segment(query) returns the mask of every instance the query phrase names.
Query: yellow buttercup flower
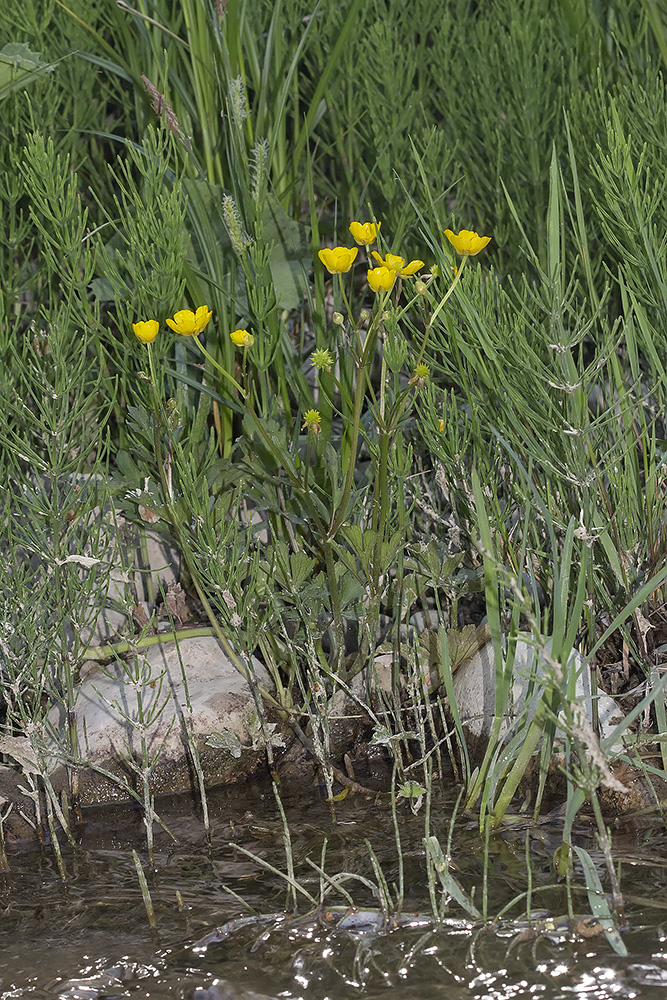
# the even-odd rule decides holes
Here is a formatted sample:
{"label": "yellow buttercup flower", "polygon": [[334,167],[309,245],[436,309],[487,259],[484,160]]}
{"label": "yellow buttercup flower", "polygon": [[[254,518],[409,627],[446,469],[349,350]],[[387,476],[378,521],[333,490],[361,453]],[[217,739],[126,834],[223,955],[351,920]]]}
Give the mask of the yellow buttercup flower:
{"label": "yellow buttercup flower", "polygon": [[245,329],[238,329],[230,333],[230,338],[234,344],[240,347],[250,347],[254,342],[254,336]]}
{"label": "yellow buttercup flower", "polygon": [[391,290],[396,280],[397,275],[396,271],[385,266],[380,266],[367,271],[367,281],[371,288],[374,292],[387,291]]}
{"label": "yellow buttercup flower", "polygon": [[457,253],[466,256],[476,255],[483,250],[490,241],[492,237],[480,237],[476,232],[467,230],[461,230],[458,234],[454,234],[452,230],[446,229],[445,234]]}
{"label": "yellow buttercup flower", "polygon": [[319,259],[331,274],[336,274],[345,273],[349,271],[358,253],[358,248],[335,247],[320,250],[318,254]]}
{"label": "yellow buttercup flower", "polygon": [[360,245],[367,246],[376,240],[379,231],[381,226],[381,222],[375,223],[369,222],[365,223],[361,223],[354,221],[349,225],[349,230],[356,242]]}
{"label": "yellow buttercup flower", "polygon": [[175,313],[173,319],[167,318],[166,323],[173,331],[184,336],[190,336],[198,334],[205,328],[209,321],[212,314],[207,305],[203,305],[197,308],[196,313],[190,310],[180,310]]}
{"label": "yellow buttercup flower", "polygon": [[159,322],[155,320],[150,320],[146,321],[139,321],[131,325],[136,336],[142,343],[147,344],[154,340],[159,330]]}
{"label": "yellow buttercup flower", "polygon": [[373,251],[372,256],[378,261],[380,265],[393,270],[399,277],[406,277],[414,274],[424,267],[424,262],[420,260],[412,260],[407,266],[403,257],[388,253],[384,259],[381,256],[377,251]]}

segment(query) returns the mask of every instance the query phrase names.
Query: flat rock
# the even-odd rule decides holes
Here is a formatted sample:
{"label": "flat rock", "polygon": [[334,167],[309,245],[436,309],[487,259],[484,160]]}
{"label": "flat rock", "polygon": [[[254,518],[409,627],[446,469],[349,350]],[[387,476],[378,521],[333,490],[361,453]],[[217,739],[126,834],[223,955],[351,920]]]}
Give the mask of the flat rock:
{"label": "flat rock", "polygon": [[[249,685],[214,637],[198,637],[151,646],[128,661],[92,668],[82,680],[76,704],[77,726],[81,764],[78,773],[80,802],[84,805],[131,800],[131,789],[140,792],[142,759],[149,762],[149,784],[152,794],[171,794],[197,788],[192,746],[197,746],[206,787],[246,779],[266,764],[253,694]],[[65,711],[59,706],[52,709],[48,720],[55,732],[65,731]],[[252,669],[259,685],[268,690],[272,686],[265,668],[253,657]],[[62,760],[51,778],[55,787],[64,782],[64,769]],[[213,746],[206,741],[218,733]]]}

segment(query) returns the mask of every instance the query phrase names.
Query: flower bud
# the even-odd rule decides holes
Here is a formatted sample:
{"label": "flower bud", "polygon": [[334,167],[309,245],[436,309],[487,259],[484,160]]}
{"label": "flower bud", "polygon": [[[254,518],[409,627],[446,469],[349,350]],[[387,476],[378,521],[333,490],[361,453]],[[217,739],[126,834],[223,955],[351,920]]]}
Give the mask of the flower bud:
{"label": "flower bud", "polygon": [[328,349],[318,348],[313,353],[311,356],[311,365],[315,367],[318,371],[324,370],[330,372],[335,360]]}
{"label": "flower bud", "polygon": [[301,428],[303,430],[309,431],[316,435],[318,435],[321,431],[321,416],[319,410],[311,409],[304,413],[304,422]]}
{"label": "flower bud", "polygon": [[423,363],[418,363],[415,367],[413,377],[409,380],[408,384],[413,385],[418,389],[422,389],[426,383],[430,373],[430,369],[429,366]]}

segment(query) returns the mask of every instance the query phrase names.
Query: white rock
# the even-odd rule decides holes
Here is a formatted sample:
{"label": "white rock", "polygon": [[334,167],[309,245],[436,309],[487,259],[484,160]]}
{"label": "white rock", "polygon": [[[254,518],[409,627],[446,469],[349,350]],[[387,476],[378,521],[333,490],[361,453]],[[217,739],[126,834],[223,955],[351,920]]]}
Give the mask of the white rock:
{"label": "white rock", "polygon": [[[489,641],[454,672],[453,679],[454,694],[459,714],[468,732],[476,739],[489,737],[494,720],[496,680],[496,668],[493,644]],[[507,737],[510,727],[529,701],[528,719],[533,717],[545,688],[542,682],[548,669],[542,657],[538,657],[533,644],[520,638],[517,643],[513,666],[513,680],[508,709],[501,726],[501,738]],[[592,724],[592,696],[589,672],[580,653],[573,651],[568,662],[568,668],[576,671],[575,701],[585,704],[588,719]],[[614,700],[605,694],[597,694],[598,715],[602,737],[606,737],[623,718],[623,713]],[[552,647],[548,641],[547,652]]]}
{"label": "white rock", "polygon": [[161,601],[160,593],[179,580],[181,562],[180,555],[176,549],[168,545],[163,536],[151,529],[144,529],[145,544],[143,557],[138,535],[135,529],[129,528],[122,517],[108,513],[100,529],[106,541],[105,560],[112,564],[102,602],[97,605],[98,614],[91,625],[81,630],[82,640],[92,647],[130,636],[134,631],[131,619],[132,608],[138,603],[148,604],[150,595],[147,583],[149,575],[157,604]]}
{"label": "white rock", "polygon": [[[253,739],[256,720],[255,702],[249,685],[214,637],[197,637],[153,646],[139,653],[135,662],[92,668],[82,681],[75,706],[80,756],[86,764],[106,769],[117,777],[115,782],[87,767],[79,772],[80,797],[83,804],[125,800],[130,797],[122,783],[138,788],[137,780],[126,758],[140,762],[142,734],[149,759],[159,758],[149,783],[154,794],[177,793],[193,787],[192,755],[187,743],[190,717],[207,787],[249,776],[265,759],[264,751]],[[238,746],[240,755],[235,756],[228,750],[212,747],[206,744],[207,737],[222,732]],[[55,731],[65,731],[65,712],[59,705],[51,710],[49,721]],[[265,668],[253,657],[252,668],[259,684],[267,690],[272,686]],[[145,722],[142,733],[141,713]]]}

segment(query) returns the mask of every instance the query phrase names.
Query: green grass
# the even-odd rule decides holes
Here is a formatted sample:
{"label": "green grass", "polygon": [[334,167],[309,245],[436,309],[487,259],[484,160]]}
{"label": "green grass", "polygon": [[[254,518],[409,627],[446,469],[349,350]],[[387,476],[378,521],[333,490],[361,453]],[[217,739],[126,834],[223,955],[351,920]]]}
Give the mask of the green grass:
{"label": "green grass", "polygon": [[[92,654],[82,637],[108,578],[109,535],[94,527],[101,506],[140,525],[147,506],[184,559],[190,591],[241,670],[257,652],[272,675],[276,694],[264,698],[285,721],[311,723],[314,749],[331,797],[333,777],[326,717],[311,692],[347,687],[377,652],[382,615],[391,623],[383,645],[394,653],[394,689],[375,719],[406,789],[410,746],[424,762],[418,780],[428,784],[441,751],[447,695],[455,733],[451,754],[482,829],[502,824],[534,754],[539,759],[534,814],[540,813],[558,715],[566,732],[567,812],[559,865],[568,870],[572,822],[584,799],[613,782],[611,754],[577,716],[571,652],[575,645],[601,671],[621,644],[629,670],[625,685],[644,684],[643,710],[666,717],[651,631],[664,625],[667,299],[664,88],[665,22],[655,3],[450,0],[435,23],[425,0],[404,8],[382,0],[313,6],[298,0],[253,4],[230,0],[223,14],[204,1],[99,5],[36,1],[3,5],[0,36],[19,47],[1,56],[0,378],[8,416],[0,432],[3,732],[44,734],[46,708],[56,699],[69,709],[69,758],[76,759],[77,666]],[[485,613],[496,654],[496,723],[483,761],[471,761],[450,685],[460,626]],[[316,255],[321,246],[351,245],[351,220],[381,221],[377,250],[425,261],[422,272],[375,296],[366,284],[363,246],[351,271],[331,277]],[[528,633],[549,664],[540,710],[503,746],[500,733],[518,633]],[[198,342],[167,330],[165,318],[206,303],[214,315]],[[449,227],[492,235],[490,246],[463,266],[443,233]],[[412,613],[438,609],[440,630],[436,647],[414,646],[404,630]],[[144,346],[132,334],[132,323],[150,318],[162,324],[155,342]],[[243,502],[261,510],[269,541],[238,516]],[[254,343],[239,350],[229,333],[248,329]],[[314,349],[330,351],[332,366],[313,367]],[[71,556],[100,560],[89,573]],[[314,433],[304,415],[318,411]]]}

